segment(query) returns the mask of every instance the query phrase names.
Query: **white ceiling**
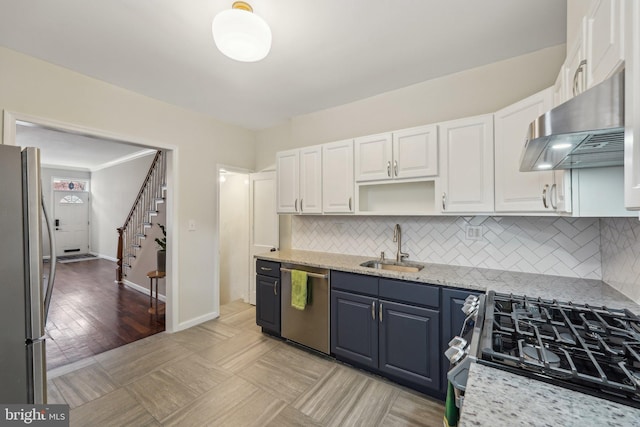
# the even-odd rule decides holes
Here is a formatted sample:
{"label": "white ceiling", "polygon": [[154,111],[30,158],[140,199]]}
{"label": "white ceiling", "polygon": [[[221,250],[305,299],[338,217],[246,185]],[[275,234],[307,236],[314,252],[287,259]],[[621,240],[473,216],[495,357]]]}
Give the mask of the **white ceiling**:
{"label": "white ceiling", "polygon": [[255,12],[267,21],[273,32],[272,50],[265,60],[255,63],[239,63],[225,57],[215,47],[211,33],[211,22],[217,12],[230,8],[233,0],[118,0],[98,1],[76,0],[0,0],[0,45],[152,97],[252,129],[271,127],[295,116],[354,101],[444,75],[564,43],[566,39],[566,0],[249,0]]}
{"label": "white ceiling", "polygon": [[64,132],[23,123],[16,125],[16,145],[23,147],[36,147],[41,149],[41,164],[46,167],[53,167],[69,169],[94,171],[152,153],[156,150],[136,146],[115,141]]}

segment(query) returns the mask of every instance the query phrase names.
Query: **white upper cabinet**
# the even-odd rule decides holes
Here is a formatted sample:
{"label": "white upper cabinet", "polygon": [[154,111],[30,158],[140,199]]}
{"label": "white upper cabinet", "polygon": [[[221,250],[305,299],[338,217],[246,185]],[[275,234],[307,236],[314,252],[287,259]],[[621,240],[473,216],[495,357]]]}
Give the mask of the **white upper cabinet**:
{"label": "white upper cabinet", "polygon": [[563,76],[565,86],[565,94],[568,99],[601,82],[621,69],[624,63],[625,51],[624,41],[625,37],[625,16],[632,3],[621,0],[592,0],[588,14],[581,17],[581,24],[578,29],[573,45],[568,47],[566,60],[560,72]]}
{"label": "white upper cabinet", "polygon": [[595,0],[592,6],[587,19],[587,50],[586,54],[587,60],[587,86],[590,87],[608,78],[622,67],[624,58],[624,23],[625,7],[629,7],[628,2],[620,0]]}
{"label": "white upper cabinet", "polygon": [[300,149],[300,168],[299,172],[300,180],[299,194],[300,198],[300,213],[322,213],[322,146],[314,146]]}
{"label": "white upper cabinet", "polygon": [[356,138],[354,141],[355,157],[355,181],[366,181],[392,179],[392,157],[393,152],[392,145],[392,133],[379,134]]}
{"label": "white upper cabinet", "polygon": [[586,17],[583,17],[576,36],[574,44],[567,49],[567,57],[564,64],[561,68],[561,72],[565,73],[564,79],[566,87],[564,92],[567,100],[583,92],[587,87],[588,78],[587,53],[586,44],[587,36],[586,32],[587,28],[587,22]]}
{"label": "white upper cabinet", "polygon": [[393,169],[392,174],[394,178],[416,178],[430,176],[434,176],[438,174],[438,154],[437,125],[431,125],[402,130],[393,133]]}
{"label": "white upper cabinet", "polygon": [[353,140],[346,140],[322,145],[322,153],[323,161],[322,168],[323,194],[322,198],[323,204],[323,212],[328,213],[353,213],[355,208],[354,191],[354,169]]}
{"label": "white upper cabinet", "polygon": [[633,1],[626,4],[627,10],[625,14],[625,110],[624,173],[625,205],[627,209],[640,210],[640,2]]}
{"label": "white upper cabinet", "polygon": [[496,112],[494,116],[495,124],[495,208],[496,212],[531,212],[548,211],[549,207],[545,208],[542,199],[545,184],[551,187],[554,182],[554,171],[524,172],[519,171],[521,155],[526,141],[526,133],[530,123],[551,108],[553,89],[549,88]]}
{"label": "white upper cabinet", "polygon": [[440,158],[440,165],[441,171],[436,196],[440,196],[441,211],[445,213],[488,213],[494,211],[494,157],[493,114],[485,115],[455,120],[439,124]]}
{"label": "white upper cabinet", "polygon": [[277,178],[277,213],[322,213],[322,150],[320,145],[301,149],[278,152],[276,156]]}
{"label": "white upper cabinet", "polygon": [[299,183],[299,150],[290,150],[276,153],[277,183],[277,213],[298,213]]}
{"label": "white upper cabinet", "polygon": [[396,179],[419,178],[438,175],[438,151],[437,126],[430,125],[401,130],[391,133],[380,134],[357,138],[354,142],[355,152],[355,180],[359,182]]}

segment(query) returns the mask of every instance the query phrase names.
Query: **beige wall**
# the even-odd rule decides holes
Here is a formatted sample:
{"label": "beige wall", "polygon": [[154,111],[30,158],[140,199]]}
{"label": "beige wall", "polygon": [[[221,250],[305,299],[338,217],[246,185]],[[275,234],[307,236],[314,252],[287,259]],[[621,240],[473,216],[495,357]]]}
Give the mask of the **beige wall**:
{"label": "beige wall", "polygon": [[112,259],[117,258],[117,228],[121,227],[130,211],[156,153],[149,155],[93,172],[91,191],[92,195],[91,212],[91,247],[92,251],[102,256]]}
{"label": "beige wall", "polygon": [[[171,280],[174,288],[172,295],[177,310],[175,319],[168,315],[168,329],[185,327],[214,316],[218,309],[218,292],[214,268],[217,242],[216,229],[217,213],[215,208],[217,193],[215,163],[221,163],[252,169],[255,162],[255,136],[253,132],[219,122],[209,117],[164,103],[7,49],[0,47],[0,109],[21,113],[127,136],[149,144],[166,148],[175,148],[176,159],[173,181],[175,192],[167,196],[177,198],[174,211],[169,207],[168,216],[173,222],[169,231],[170,255],[174,256]],[[190,219],[196,220],[197,228],[196,232],[187,232],[187,224]]]}
{"label": "beige wall", "polygon": [[528,54],[421,83],[344,105],[305,115],[295,117],[283,125],[257,132],[256,170],[259,170],[275,162],[275,152],[286,149],[300,147],[420,125],[493,112],[554,84],[565,55],[565,45],[560,45]]}

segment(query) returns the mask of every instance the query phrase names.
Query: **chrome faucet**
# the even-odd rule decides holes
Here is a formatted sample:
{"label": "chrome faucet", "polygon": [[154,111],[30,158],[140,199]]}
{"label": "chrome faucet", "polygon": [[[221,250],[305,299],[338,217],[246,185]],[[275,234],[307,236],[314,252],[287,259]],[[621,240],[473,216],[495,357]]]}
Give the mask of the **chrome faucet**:
{"label": "chrome faucet", "polygon": [[396,224],[394,228],[394,236],[393,241],[397,243],[396,262],[402,262],[404,258],[408,258],[409,257],[409,253],[403,253],[401,248],[402,246],[402,235],[401,228],[399,224]]}

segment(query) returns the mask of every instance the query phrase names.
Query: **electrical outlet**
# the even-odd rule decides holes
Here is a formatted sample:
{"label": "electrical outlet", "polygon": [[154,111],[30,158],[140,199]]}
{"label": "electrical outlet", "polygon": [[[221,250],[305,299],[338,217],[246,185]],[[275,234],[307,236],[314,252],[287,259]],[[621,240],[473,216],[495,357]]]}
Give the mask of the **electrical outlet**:
{"label": "electrical outlet", "polygon": [[483,236],[483,227],[480,225],[477,226],[467,225],[465,229],[466,235],[466,239],[469,240],[482,240]]}

